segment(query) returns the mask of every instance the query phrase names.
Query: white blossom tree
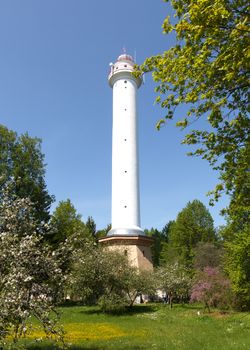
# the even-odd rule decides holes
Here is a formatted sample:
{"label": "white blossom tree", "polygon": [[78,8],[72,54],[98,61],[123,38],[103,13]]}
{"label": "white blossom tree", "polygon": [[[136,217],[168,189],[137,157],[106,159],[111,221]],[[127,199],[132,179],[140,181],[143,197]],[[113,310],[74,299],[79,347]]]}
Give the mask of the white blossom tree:
{"label": "white blossom tree", "polygon": [[188,296],[190,291],[191,285],[191,281],[190,274],[187,268],[182,265],[178,263],[174,263],[172,264],[168,264],[167,266],[159,268],[156,272],[158,282],[158,286],[161,290],[165,292],[168,297],[168,300],[171,308],[172,308],[174,296],[182,300]]}
{"label": "white blossom tree", "polygon": [[[15,348],[17,341],[29,331],[30,323],[28,320],[32,315],[41,322],[48,337],[53,335],[58,340],[62,340],[62,330],[57,325],[58,316],[54,307],[59,300],[62,288],[63,279],[57,255],[42,243],[42,239],[40,234],[45,228],[35,220],[33,206],[29,199],[12,198],[11,191],[6,188],[1,198],[0,209],[0,347],[6,346],[6,338],[13,340],[13,348]],[[54,317],[50,316],[54,313]]]}

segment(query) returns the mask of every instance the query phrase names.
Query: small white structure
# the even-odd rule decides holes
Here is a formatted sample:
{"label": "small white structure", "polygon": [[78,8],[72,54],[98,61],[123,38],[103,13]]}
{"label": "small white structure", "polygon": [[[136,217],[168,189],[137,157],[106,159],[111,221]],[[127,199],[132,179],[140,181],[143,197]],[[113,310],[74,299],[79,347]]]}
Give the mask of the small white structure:
{"label": "small white structure", "polygon": [[134,69],[134,59],[129,55],[121,54],[115,63],[111,65],[111,71],[108,78],[110,86],[113,88],[113,113],[112,148],[112,227],[107,236],[127,235],[144,235],[143,231],[140,227],[140,207],[139,184],[139,170],[138,147],[137,122],[137,90],[140,86],[142,82],[141,77],[136,78],[131,74]]}
{"label": "small white structure", "polygon": [[114,64],[110,64],[111,70],[108,78],[109,84],[113,90],[113,122],[112,145],[112,226],[106,237],[99,240],[100,243],[108,249],[117,251],[128,256],[129,263],[139,269],[149,270],[153,270],[151,251],[150,247],[153,243],[153,239],[145,235],[140,226],[140,207],[139,184],[139,170],[138,147],[137,122],[137,91],[142,82],[142,78],[133,76],[135,62],[131,56],[124,53],[120,55]]}

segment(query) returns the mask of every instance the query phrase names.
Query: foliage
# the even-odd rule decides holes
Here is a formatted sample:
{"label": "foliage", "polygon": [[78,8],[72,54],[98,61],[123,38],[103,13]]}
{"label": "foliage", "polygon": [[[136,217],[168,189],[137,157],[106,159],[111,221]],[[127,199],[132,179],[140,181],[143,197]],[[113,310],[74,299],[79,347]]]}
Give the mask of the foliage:
{"label": "foliage", "polygon": [[149,230],[145,229],[144,231],[146,235],[151,237],[154,239],[153,243],[151,247],[152,258],[153,266],[156,267],[160,265],[160,255],[164,238],[159,230],[152,228]]}
{"label": "foliage", "polygon": [[171,0],[175,18],[171,24],[169,15],[165,19],[162,27],[165,34],[176,35],[176,45],[163,53],[146,59],[144,63],[139,67],[137,74],[152,72],[153,79],[157,84],[155,91],[159,94],[155,101],[167,110],[165,118],[160,120],[157,125],[158,130],[167,120],[173,119],[178,112],[178,106],[185,105],[187,109],[186,115],[176,122],[177,127],[185,129],[201,118],[206,118],[208,123],[204,130],[200,129],[192,130],[185,136],[183,143],[199,147],[191,155],[200,156],[211,164],[212,168],[220,171],[220,182],[213,191],[214,197],[211,204],[224,192],[230,195],[231,201],[227,212],[233,221],[241,226],[249,220],[249,175],[249,140],[250,120],[248,116],[249,110],[249,77],[250,67],[249,4],[247,0],[217,0],[212,2],[208,0],[191,1],[187,0]]}
{"label": "foliage", "polygon": [[[117,252],[108,251],[101,248],[90,242],[89,244],[85,244],[84,248],[74,254],[72,269],[68,281],[71,292],[72,298],[76,300],[81,300],[85,303],[99,303],[105,311],[114,311],[114,307],[120,310],[128,306],[132,306],[139,295],[143,293],[146,294],[155,292],[154,283],[150,273],[144,272],[140,272],[128,263],[127,257]],[[116,303],[111,302],[116,298]]]}
{"label": "foliage", "polygon": [[205,267],[204,270],[199,272],[196,279],[196,283],[192,286],[191,297],[190,301],[193,302],[195,301],[202,302],[206,308],[210,311],[210,307],[227,308],[230,303],[230,281],[220,272],[218,268],[210,267]]}
{"label": "foliage", "polygon": [[213,220],[209,212],[205,206],[198,200],[191,201],[193,202],[188,202],[185,208],[179,213],[175,222],[170,228],[169,237],[169,242],[167,248],[167,258],[169,261],[173,261],[177,260],[183,264],[187,266],[191,267],[193,263],[194,248],[196,247],[199,242],[213,242],[215,239],[215,233],[213,225]]}
{"label": "foliage", "polygon": [[51,217],[50,226],[51,224],[51,230],[47,236],[48,241],[54,246],[58,246],[58,244],[65,242],[67,239],[75,234],[81,235],[84,237],[91,237],[86,226],[81,219],[81,215],[76,213],[77,212],[73,205],[69,199],[65,201],[60,201],[58,205],[54,211]]}
{"label": "foliage", "polygon": [[236,233],[234,239],[225,243],[226,252],[225,257],[225,269],[232,283],[232,289],[235,295],[235,306],[240,309],[245,310],[250,310],[250,233],[249,226],[240,232]]}
{"label": "foliage", "polygon": [[97,242],[98,240],[99,239],[107,236],[108,233],[111,229],[111,224],[108,224],[105,228],[97,231],[95,235],[96,237]]}
{"label": "foliage", "polygon": [[174,222],[175,221],[170,221],[163,227],[164,228],[160,231],[156,229],[152,228],[150,230],[144,229],[145,234],[149,236],[154,238],[153,245],[151,246],[152,258],[153,263],[154,267],[157,267],[161,265],[163,259],[162,258],[162,252],[164,249],[168,241],[168,238],[171,226]]}
{"label": "foliage", "polygon": [[194,268],[197,269],[202,270],[206,267],[210,266],[211,267],[219,267],[221,264],[222,256],[223,252],[221,247],[218,246],[213,243],[207,242],[199,242],[194,250]]}
{"label": "foliage", "polygon": [[31,138],[27,133],[19,136],[14,132],[1,125],[0,126],[0,197],[1,199],[3,189],[10,180],[13,180],[12,187],[13,193],[20,198],[30,198],[33,204],[35,217],[42,222],[48,222],[50,216],[49,211],[51,203],[54,201],[54,197],[49,195],[46,186],[44,178],[45,172],[44,156],[41,151],[41,140],[37,138]]}
{"label": "foliage", "polygon": [[[62,340],[62,330],[57,326],[58,314],[54,308],[56,303],[60,300],[63,278],[56,255],[51,252],[41,241],[41,236],[36,233],[40,233],[45,229],[41,223],[39,226],[34,217],[34,209],[29,199],[21,198],[13,198],[11,193],[5,189],[2,193],[2,200],[0,204],[0,345],[4,346],[6,337],[11,336],[15,344],[21,337],[29,331],[29,324],[28,320],[32,315],[41,322],[47,335],[49,336],[53,335]],[[52,312],[54,315],[53,319],[51,316]]]}
{"label": "foliage", "polygon": [[86,223],[86,227],[88,231],[90,236],[92,236],[92,238],[96,239],[96,232],[97,234],[96,228],[96,224],[94,220],[90,215],[87,219]]}
{"label": "foliage", "polygon": [[156,272],[158,283],[158,288],[164,291],[168,297],[171,308],[172,308],[173,299],[176,298],[183,301],[189,296],[189,292],[191,287],[191,282],[190,271],[184,266],[177,263],[169,264],[164,267],[160,267]]}

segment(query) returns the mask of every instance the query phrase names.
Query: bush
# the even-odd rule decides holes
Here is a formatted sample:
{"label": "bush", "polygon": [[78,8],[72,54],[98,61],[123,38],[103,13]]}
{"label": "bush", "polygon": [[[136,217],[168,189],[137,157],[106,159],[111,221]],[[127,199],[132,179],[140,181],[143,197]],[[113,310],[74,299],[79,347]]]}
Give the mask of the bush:
{"label": "bush", "polygon": [[127,304],[127,300],[125,296],[119,295],[116,293],[111,293],[107,295],[107,294],[104,295],[99,298],[98,305],[100,306],[101,310],[107,313],[117,313],[124,312],[126,308]]}
{"label": "bush", "polygon": [[231,303],[231,294],[230,281],[216,268],[210,267],[206,267],[203,271],[199,272],[196,279],[191,291],[191,297],[190,302],[198,301],[203,303],[205,308],[206,308],[210,311],[210,307],[218,307],[222,309],[225,309],[229,307]]}

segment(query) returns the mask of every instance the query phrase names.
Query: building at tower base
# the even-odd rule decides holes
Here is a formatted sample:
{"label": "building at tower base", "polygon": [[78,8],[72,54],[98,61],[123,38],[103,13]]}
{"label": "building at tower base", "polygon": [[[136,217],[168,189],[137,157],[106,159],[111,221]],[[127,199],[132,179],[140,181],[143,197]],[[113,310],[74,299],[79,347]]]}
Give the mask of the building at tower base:
{"label": "building at tower base", "polygon": [[111,251],[115,251],[127,256],[130,264],[135,267],[140,271],[143,270],[152,271],[153,269],[151,249],[151,246],[153,242],[153,238],[146,236],[147,235],[142,236],[136,235],[138,236],[110,236],[99,239],[99,243],[106,249]]}

